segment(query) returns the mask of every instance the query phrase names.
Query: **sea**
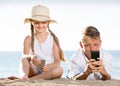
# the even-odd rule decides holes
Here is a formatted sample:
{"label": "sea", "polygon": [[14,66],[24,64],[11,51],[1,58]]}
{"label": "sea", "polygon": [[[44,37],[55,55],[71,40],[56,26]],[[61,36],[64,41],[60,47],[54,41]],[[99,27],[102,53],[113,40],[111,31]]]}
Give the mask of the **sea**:
{"label": "sea", "polygon": [[[6,78],[10,76],[15,76],[19,77],[19,72],[20,60],[22,55],[21,51],[0,51],[0,78]],[[109,50],[111,51],[108,51],[113,57],[112,74],[112,78],[115,79],[120,79],[120,50]],[[72,55],[75,51],[64,51],[65,56],[67,60],[66,62],[62,62],[61,60],[61,67],[62,67],[64,71],[62,77],[66,77],[68,71],[68,67],[69,61]]]}

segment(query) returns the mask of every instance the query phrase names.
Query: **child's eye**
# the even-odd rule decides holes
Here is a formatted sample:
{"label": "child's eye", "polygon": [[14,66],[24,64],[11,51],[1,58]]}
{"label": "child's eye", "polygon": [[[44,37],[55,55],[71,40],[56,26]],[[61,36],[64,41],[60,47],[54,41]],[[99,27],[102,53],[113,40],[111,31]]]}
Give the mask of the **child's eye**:
{"label": "child's eye", "polygon": [[44,21],[40,21],[42,22],[34,22],[34,24],[46,24],[48,22]]}
{"label": "child's eye", "polygon": [[39,24],[39,22],[34,22],[34,24]]}
{"label": "child's eye", "polygon": [[44,21],[40,23],[44,24],[47,22]]}

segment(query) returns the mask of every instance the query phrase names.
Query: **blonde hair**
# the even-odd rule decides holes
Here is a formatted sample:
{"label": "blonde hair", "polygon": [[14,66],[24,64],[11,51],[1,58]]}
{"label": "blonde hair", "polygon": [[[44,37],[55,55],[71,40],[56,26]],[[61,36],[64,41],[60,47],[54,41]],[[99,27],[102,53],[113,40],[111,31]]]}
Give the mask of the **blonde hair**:
{"label": "blonde hair", "polygon": [[[59,41],[59,40],[55,34],[50,30],[49,25],[48,26],[48,30],[53,37],[53,38],[55,41],[55,42],[57,45],[59,49],[59,52],[60,58],[62,61],[66,61],[64,55],[64,53],[60,46]],[[30,44],[32,53],[34,53],[34,28],[31,22],[31,46]]]}
{"label": "blonde hair", "polygon": [[55,42],[57,45],[59,49],[59,52],[60,58],[62,61],[66,61],[64,55],[64,53],[60,46],[59,40],[55,34],[50,30],[49,26],[48,25],[48,30],[53,37],[53,38],[55,41]]}
{"label": "blonde hair", "polygon": [[84,42],[86,36],[88,36],[93,39],[100,38],[98,39],[102,39],[100,37],[100,33],[96,27],[91,26],[87,26],[82,32],[82,41]]}

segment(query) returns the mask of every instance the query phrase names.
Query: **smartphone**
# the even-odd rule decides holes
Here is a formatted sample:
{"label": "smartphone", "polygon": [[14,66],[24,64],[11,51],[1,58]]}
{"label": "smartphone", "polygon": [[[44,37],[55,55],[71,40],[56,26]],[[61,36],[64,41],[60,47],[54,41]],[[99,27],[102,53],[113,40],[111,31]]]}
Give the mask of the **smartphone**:
{"label": "smartphone", "polygon": [[97,61],[99,60],[96,58],[100,58],[100,56],[99,51],[91,51],[91,59],[95,59]]}
{"label": "smartphone", "polygon": [[41,64],[37,65],[37,68],[41,70],[42,70],[45,65],[45,60],[43,59],[39,60],[41,61]]}

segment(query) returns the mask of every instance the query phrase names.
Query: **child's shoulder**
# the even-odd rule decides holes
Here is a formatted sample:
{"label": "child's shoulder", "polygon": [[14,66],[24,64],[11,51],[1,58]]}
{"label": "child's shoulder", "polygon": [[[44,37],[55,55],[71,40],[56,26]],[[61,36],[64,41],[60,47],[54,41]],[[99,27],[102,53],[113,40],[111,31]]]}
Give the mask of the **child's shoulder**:
{"label": "child's shoulder", "polygon": [[27,35],[24,40],[26,41],[30,41],[31,38],[30,35]]}

